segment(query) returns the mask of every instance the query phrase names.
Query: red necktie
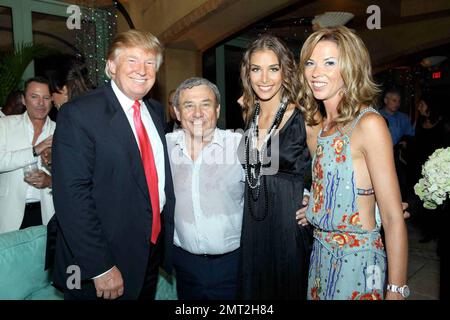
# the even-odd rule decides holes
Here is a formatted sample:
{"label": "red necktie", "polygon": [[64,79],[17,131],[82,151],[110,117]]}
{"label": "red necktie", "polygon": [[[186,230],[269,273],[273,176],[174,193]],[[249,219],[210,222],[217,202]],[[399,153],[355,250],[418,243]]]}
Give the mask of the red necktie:
{"label": "red necktie", "polygon": [[140,107],[140,103],[137,99],[132,107],[134,111],[133,117],[134,123],[138,138],[143,165],[150,197],[153,216],[152,227],[151,242],[155,244],[161,229],[160,220],[159,192],[158,189],[158,177],[152,147],[145,128],[141,119]]}

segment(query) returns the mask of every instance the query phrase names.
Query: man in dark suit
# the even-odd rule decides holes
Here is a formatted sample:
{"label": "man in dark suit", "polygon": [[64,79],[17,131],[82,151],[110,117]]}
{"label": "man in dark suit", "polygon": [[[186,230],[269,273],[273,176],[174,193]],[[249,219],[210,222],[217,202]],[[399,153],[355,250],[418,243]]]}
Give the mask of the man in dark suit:
{"label": "man in dark suit", "polygon": [[61,108],[57,121],[57,128],[54,135],[52,156],[53,194],[58,227],[55,254],[54,279],[55,285],[64,289],[65,299],[117,299],[154,299],[159,267],[162,259],[167,272],[171,271],[171,248],[173,240],[173,214],[175,201],[166,144],[164,137],[164,108],[154,100],[141,100],[154,85],[157,71],[162,61],[162,47],[157,38],[148,33],[132,30],[117,35],[112,44],[107,57],[106,73],[113,80],[104,86],[82,97],[72,100]]}
{"label": "man in dark suit", "polygon": [[169,120],[166,124],[165,131],[166,133],[170,133],[176,130],[181,128],[181,123],[177,118],[175,112],[173,102],[175,93],[175,89],[169,92],[167,108],[168,112],[168,116]]}

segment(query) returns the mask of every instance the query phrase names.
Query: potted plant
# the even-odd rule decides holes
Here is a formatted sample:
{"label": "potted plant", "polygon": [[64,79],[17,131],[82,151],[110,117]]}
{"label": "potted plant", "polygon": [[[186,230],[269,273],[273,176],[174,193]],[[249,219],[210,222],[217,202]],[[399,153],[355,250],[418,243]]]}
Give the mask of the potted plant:
{"label": "potted plant", "polygon": [[21,45],[13,51],[4,53],[0,58],[0,107],[4,105],[7,97],[9,93],[19,88],[24,71],[33,59],[38,57],[42,57],[50,53],[51,50],[44,45],[28,43]]}

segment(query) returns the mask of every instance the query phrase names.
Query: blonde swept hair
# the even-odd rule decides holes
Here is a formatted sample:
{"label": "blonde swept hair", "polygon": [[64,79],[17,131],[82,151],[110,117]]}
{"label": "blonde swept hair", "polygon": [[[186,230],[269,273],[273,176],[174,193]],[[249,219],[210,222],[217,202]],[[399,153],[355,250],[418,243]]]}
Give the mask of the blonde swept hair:
{"label": "blonde swept hair", "polygon": [[285,44],[278,38],[272,35],[266,34],[256,39],[245,52],[242,60],[240,73],[243,90],[243,109],[246,110],[246,115],[244,120],[248,123],[251,119],[255,108],[255,104],[257,97],[252,88],[250,78],[251,64],[250,62],[252,54],[259,51],[268,50],[274,52],[278,59],[280,65],[282,76],[282,80],[281,95],[282,99],[287,98],[288,103],[296,103],[296,101],[298,90],[298,82],[297,66],[293,54]]}
{"label": "blonde swept hair", "polygon": [[369,53],[361,38],[344,26],[320,29],[310,35],[302,46],[298,68],[300,87],[297,101],[304,113],[305,119],[308,125],[316,125],[315,115],[320,114],[320,104],[314,97],[313,93],[304,74],[306,63],[310,58],[315,47],[321,41],[331,41],[337,44],[339,55],[338,63],[344,86],[342,98],[337,108],[338,117],[332,121],[337,125],[343,126],[351,121],[356,117],[363,106],[368,106],[376,103],[377,96],[380,92],[378,86],[374,81],[372,77],[372,71]]}
{"label": "blonde swept hair", "polygon": [[[126,48],[132,48],[137,47],[142,49],[146,51],[153,51],[156,56],[156,70],[158,70],[161,65],[163,61],[163,54],[164,48],[159,39],[149,32],[131,29],[124,32],[117,34],[110,46],[108,52],[107,56],[107,60],[114,60],[119,56],[121,49]],[[105,67],[105,72],[109,79],[111,77],[111,73],[109,69],[108,62]]]}

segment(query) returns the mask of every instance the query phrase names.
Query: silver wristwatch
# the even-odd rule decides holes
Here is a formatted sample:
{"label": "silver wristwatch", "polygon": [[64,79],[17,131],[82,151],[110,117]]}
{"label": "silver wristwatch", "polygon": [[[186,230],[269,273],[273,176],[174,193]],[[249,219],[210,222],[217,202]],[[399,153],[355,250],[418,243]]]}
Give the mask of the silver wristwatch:
{"label": "silver wristwatch", "polygon": [[404,299],[408,298],[410,294],[410,290],[408,286],[407,285],[399,286],[392,284],[388,284],[387,286],[387,290],[392,292],[399,293],[401,294]]}

